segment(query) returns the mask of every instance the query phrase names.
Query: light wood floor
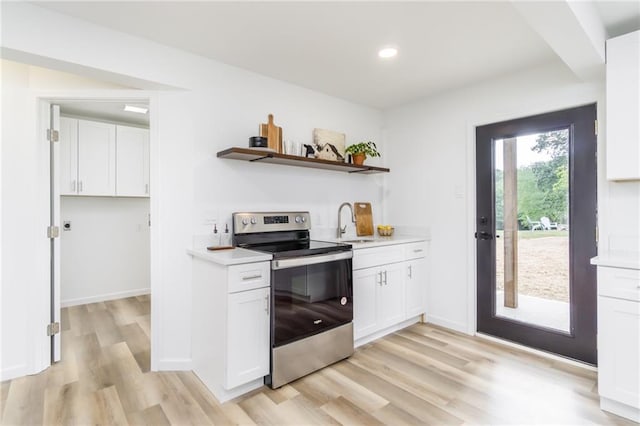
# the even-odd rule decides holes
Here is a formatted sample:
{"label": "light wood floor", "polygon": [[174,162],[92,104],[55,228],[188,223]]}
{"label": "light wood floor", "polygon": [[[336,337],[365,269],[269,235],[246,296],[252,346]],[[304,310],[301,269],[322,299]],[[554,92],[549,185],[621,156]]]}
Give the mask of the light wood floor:
{"label": "light wood floor", "polygon": [[272,425],[351,424],[374,425],[435,424],[634,424],[599,410],[595,373],[424,324],[418,324],[358,349],[352,357],[276,390],[265,387],[225,404],[219,404],[191,372],[149,372],[149,297],[142,296],[63,309],[63,360],[40,374],[1,383],[1,423],[11,425],[110,424],[259,424]]}

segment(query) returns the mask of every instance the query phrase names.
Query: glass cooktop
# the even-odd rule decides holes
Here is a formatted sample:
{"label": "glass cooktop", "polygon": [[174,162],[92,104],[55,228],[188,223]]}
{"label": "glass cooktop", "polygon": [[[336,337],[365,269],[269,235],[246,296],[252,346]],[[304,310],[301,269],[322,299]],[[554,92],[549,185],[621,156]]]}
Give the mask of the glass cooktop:
{"label": "glass cooktop", "polygon": [[297,241],[290,241],[262,244],[247,244],[242,247],[252,250],[266,252],[273,254],[274,258],[297,257],[322,254],[339,251],[348,251],[352,249],[352,246],[348,244],[311,240],[301,240]]}

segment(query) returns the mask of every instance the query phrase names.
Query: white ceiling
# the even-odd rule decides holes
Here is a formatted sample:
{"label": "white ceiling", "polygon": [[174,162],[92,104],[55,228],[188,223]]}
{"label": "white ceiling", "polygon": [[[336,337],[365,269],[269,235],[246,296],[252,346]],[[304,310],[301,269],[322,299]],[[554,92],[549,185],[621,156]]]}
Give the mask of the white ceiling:
{"label": "white ceiling", "polygon": [[[47,2],[37,5],[127,33],[135,35],[268,76],[359,103],[379,108],[391,107],[439,92],[557,60],[557,56],[549,46],[525,21],[509,2],[488,1],[460,2],[205,2]],[[640,2],[599,0],[597,9],[609,33],[622,33],[640,28]],[[394,60],[380,60],[376,51],[386,44],[395,44],[400,51]]]}

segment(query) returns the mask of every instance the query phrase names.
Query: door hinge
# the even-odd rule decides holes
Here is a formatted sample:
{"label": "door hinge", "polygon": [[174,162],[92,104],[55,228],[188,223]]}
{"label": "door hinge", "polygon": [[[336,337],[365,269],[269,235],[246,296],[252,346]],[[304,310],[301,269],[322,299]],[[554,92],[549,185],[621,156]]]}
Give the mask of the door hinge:
{"label": "door hinge", "polygon": [[53,239],[54,238],[58,238],[59,236],[59,227],[57,226],[48,226],[47,229],[47,238]]}
{"label": "door hinge", "polygon": [[595,120],[594,123],[594,132],[597,137],[598,134],[598,120]]}
{"label": "door hinge", "polygon": [[52,336],[59,333],[60,331],[60,323],[58,322],[54,322],[47,325],[47,336]]}
{"label": "door hinge", "polygon": [[599,241],[599,228],[597,225],[595,228],[595,239],[596,245]]}
{"label": "door hinge", "polygon": [[59,140],[59,131],[54,129],[47,129],[47,139],[52,142],[58,142]]}

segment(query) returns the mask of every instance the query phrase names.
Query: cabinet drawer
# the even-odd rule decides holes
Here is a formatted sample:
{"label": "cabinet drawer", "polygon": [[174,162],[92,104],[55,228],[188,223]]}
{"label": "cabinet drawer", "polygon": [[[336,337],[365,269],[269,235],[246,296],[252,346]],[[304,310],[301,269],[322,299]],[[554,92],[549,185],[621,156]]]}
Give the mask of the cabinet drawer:
{"label": "cabinet drawer", "polygon": [[634,301],[640,301],[640,270],[623,269],[619,268],[598,267],[598,295],[605,296]]}
{"label": "cabinet drawer", "polygon": [[404,244],[404,258],[407,260],[422,258],[426,256],[426,242],[419,242],[417,243]]}
{"label": "cabinet drawer", "polygon": [[228,292],[232,293],[270,286],[270,262],[266,261],[239,265],[233,265],[228,267]]}
{"label": "cabinet drawer", "polygon": [[361,269],[376,266],[392,263],[400,262],[404,260],[404,249],[402,245],[391,245],[391,246],[354,250],[353,261],[353,270]]}

